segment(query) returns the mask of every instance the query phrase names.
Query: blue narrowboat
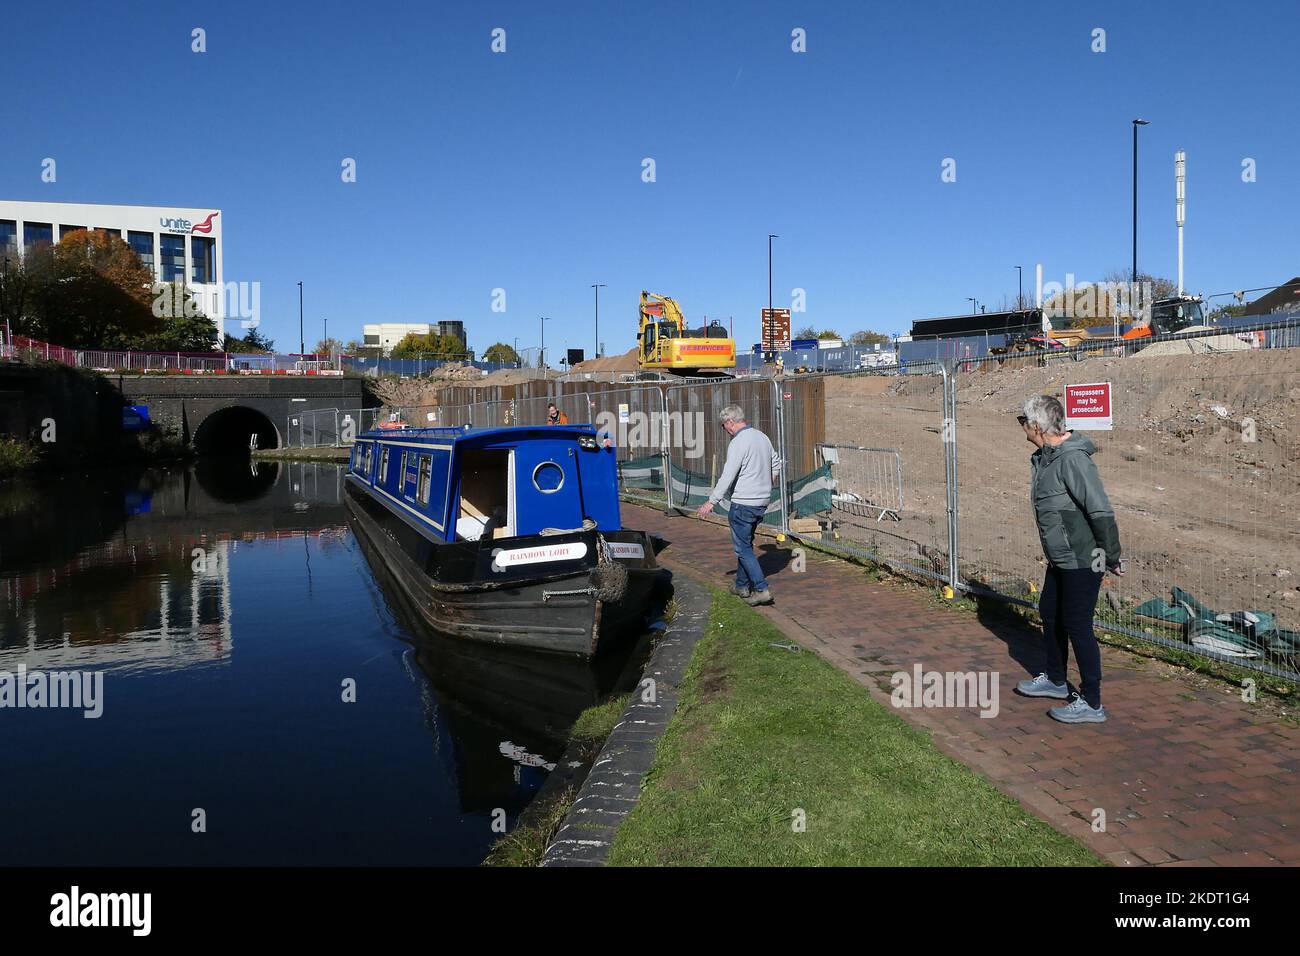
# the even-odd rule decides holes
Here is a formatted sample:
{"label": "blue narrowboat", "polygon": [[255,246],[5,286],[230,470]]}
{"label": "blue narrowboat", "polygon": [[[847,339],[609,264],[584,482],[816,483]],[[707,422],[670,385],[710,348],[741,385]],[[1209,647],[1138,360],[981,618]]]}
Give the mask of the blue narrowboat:
{"label": "blue narrowboat", "polygon": [[603,636],[643,625],[660,572],[656,559],[656,538],[621,526],[614,449],[599,438],[591,425],[479,428],[446,427],[378,429],[359,436],[352,450],[346,481],[349,516],[366,552],[382,561],[429,626],[442,633],[485,642],[587,657],[593,656]]}

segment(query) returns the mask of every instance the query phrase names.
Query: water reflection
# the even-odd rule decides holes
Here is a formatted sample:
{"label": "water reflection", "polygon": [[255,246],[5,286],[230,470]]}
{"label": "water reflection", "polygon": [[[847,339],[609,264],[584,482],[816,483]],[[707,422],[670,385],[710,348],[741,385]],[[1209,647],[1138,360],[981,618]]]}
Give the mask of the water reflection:
{"label": "water reflection", "polygon": [[[346,525],[342,468],[332,464],[243,462],[69,477],[34,488],[0,488],[0,671],[103,670],[105,707],[100,719],[47,710],[0,709],[4,739],[21,742],[21,761],[0,768],[0,862],[15,864],[474,864],[492,843],[495,810],[514,820],[559,758],[574,718],[616,684],[636,681],[625,656],[598,658],[594,665],[476,645],[424,632],[379,564],[371,565]],[[220,838],[196,842],[188,824],[196,805],[220,822]],[[346,678],[357,681],[357,703],[342,703],[339,689]]]}
{"label": "water reflection", "polygon": [[24,663],[29,668],[175,668],[228,661],[233,646],[230,562],[240,542],[306,535],[341,538],[344,532],[340,476],[336,467],[307,464],[215,460],[178,471],[107,472],[90,481],[79,477],[56,479],[39,489],[11,488],[0,496],[0,648],[0,669]]}

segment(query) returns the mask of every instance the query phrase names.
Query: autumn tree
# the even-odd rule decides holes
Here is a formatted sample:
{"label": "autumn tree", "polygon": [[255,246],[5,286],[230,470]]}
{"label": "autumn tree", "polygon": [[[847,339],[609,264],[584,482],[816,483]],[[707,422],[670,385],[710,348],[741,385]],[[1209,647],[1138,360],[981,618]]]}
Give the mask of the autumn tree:
{"label": "autumn tree", "polygon": [[24,333],[72,348],[131,348],[142,339],[162,332],[163,320],[152,312],[154,276],[125,241],[106,231],[77,230],[64,236],[57,244],[39,244],[25,252],[21,268],[24,282],[22,310]]}

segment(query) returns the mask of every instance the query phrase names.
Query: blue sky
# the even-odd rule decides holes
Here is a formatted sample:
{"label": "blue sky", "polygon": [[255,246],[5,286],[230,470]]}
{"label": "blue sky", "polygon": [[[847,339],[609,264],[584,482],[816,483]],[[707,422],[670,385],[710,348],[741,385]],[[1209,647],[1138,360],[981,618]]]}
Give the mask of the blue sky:
{"label": "blue sky", "polygon": [[[757,340],[759,312],[767,300],[767,233],[776,233],[774,304],[790,305],[792,288],[805,289],[807,310],[795,325],[902,332],[917,318],[966,311],[970,295],[993,307],[1016,292],[1016,264],[1024,265],[1027,291],[1037,262],[1051,281],[1096,279],[1130,262],[1131,118],[1143,116],[1139,267],[1174,275],[1173,151],[1188,150],[1187,288],[1207,293],[1278,283],[1300,272],[1295,226],[1300,208],[1300,134],[1295,121],[1295,3],[908,4],[667,2],[423,4],[365,2],[176,4],[139,1],[8,6],[0,55],[13,82],[1,103],[0,198],[214,207],[223,209],[225,280],[262,283],[262,326],[281,348],[297,348],[297,281],[304,281],[309,348],[327,316],[333,336],[358,338],[363,322],[463,319],[477,349],[499,339],[536,346],[541,315],[548,315],[547,347],[593,347],[592,282],[601,282],[601,336],[612,353],[632,346],[641,288],[676,296],[691,319],[733,317],[741,346]],[[40,161],[58,159],[58,183],[40,182]],[[190,52],[192,28],[206,29],[208,53]],[[340,181],[343,158],[357,160],[357,183]],[[807,30],[807,53],[791,52],[793,28]],[[491,30],[506,29],[506,53],[491,53]],[[940,181],[943,159],[956,159],[957,182]],[[1106,53],[1090,51],[1095,27],[1106,29]],[[1256,160],[1257,182],[1242,183],[1243,158]],[[506,289],[506,313],[492,312],[492,289]],[[641,181],[645,157],[655,159],[656,182]]]}

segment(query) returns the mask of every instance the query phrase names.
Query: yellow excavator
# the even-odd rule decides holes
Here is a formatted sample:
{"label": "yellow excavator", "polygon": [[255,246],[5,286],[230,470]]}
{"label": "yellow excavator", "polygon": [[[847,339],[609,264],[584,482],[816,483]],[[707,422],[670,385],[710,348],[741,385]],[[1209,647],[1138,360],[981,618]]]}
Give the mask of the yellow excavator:
{"label": "yellow excavator", "polygon": [[703,370],[735,368],[735,343],[722,325],[715,320],[703,328],[689,329],[678,303],[670,297],[642,291],[640,301],[638,340],[638,364],[643,369],[661,371],[684,375],[696,374]]}

